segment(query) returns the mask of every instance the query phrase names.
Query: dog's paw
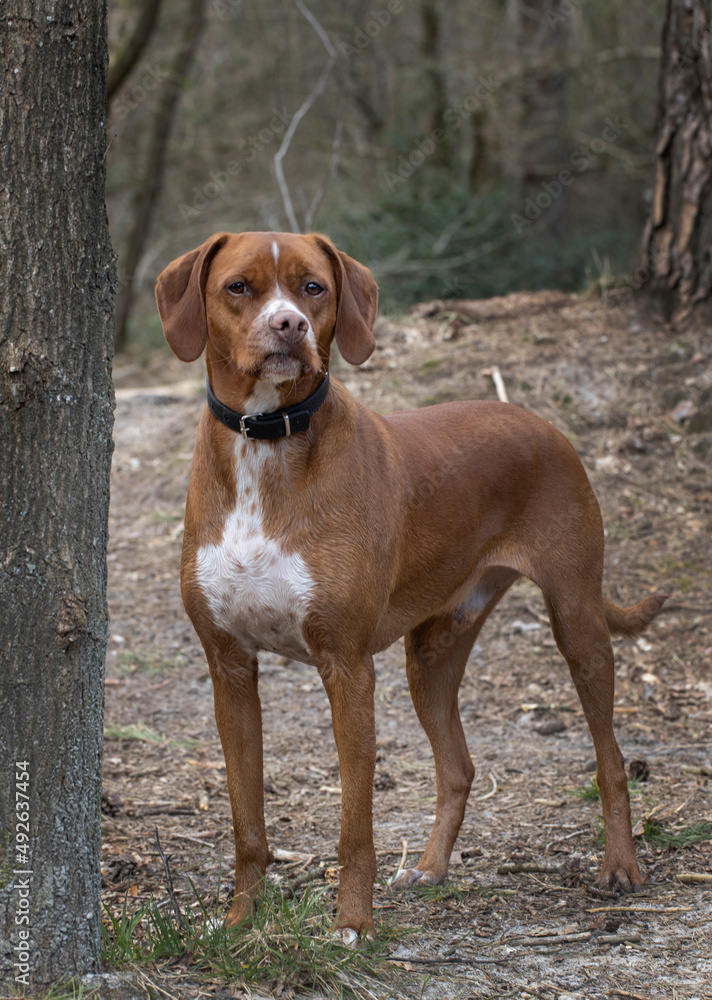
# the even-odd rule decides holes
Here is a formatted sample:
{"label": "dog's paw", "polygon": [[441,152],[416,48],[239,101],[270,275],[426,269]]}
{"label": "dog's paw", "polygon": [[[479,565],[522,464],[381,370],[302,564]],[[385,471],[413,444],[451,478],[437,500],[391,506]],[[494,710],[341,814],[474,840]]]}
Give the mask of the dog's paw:
{"label": "dog's paw", "polygon": [[351,949],[355,949],[364,941],[372,942],[375,940],[373,932],[369,930],[361,937],[356,930],[350,927],[340,927],[334,929],[333,934],[335,940],[343,946]]}
{"label": "dog's paw", "polygon": [[345,927],[335,929],[333,933],[335,940],[340,944],[348,948],[354,949],[358,946],[360,939],[358,933],[352,928]]}
{"label": "dog's paw", "polygon": [[592,892],[604,898],[635,892],[643,888],[643,879],[636,863],[631,865],[605,866],[591,888]]}
{"label": "dog's paw", "polygon": [[410,869],[399,869],[390,881],[390,885],[396,888],[403,888],[411,886],[428,885],[434,885],[441,884],[444,880],[444,876],[440,876],[433,872],[428,870],[420,870],[416,868]]}
{"label": "dog's paw", "polygon": [[252,900],[247,894],[241,894],[233,898],[229,911],[224,921],[224,926],[228,928],[233,928],[250,929],[256,905],[256,901]]}

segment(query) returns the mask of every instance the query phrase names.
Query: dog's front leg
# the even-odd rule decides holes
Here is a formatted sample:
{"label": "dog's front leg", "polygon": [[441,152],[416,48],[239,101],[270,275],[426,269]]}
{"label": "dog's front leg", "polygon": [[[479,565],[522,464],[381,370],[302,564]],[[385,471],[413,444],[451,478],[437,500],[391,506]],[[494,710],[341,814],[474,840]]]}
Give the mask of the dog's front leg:
{"label": "dog's front leg", "polygon": [[350,659],[325,658],[316,663],[331,705],[333,730],[338,754],[342,789],[341,829],[339,848],[339,863],[340,873],[335,930],[348,945],[354,944],[359,937],[373,937],[372,901],[376,867],[372,822],[372,803],[376,750],[374,710],[374,667],[370,655]]}
{"label": "dog's front leg", "polygon": [[257,658],[246,653],[232,638],[226,638],[225,642],[206,650],[213,684],[215,715],[226,764],[227,781],[232,813],[236,854],[234,895],[226,921],[229,927],[251,917],[252,903],[271,857],[268,848],[264,821],[263,758],[261,707],[258,691]]}

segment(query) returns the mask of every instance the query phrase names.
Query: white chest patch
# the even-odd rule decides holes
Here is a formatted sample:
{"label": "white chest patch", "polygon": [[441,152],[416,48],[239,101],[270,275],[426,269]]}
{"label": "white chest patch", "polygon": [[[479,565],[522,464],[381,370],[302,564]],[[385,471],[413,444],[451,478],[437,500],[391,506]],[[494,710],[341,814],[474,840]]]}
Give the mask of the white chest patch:
{"label": "white chest patch", "polygon": [[278,460],[268,449],[237,436],[235,446],[237,498],[235,507],[226,519],[220,543],[201,546],[197,556],[197,580],[206,597],[216,624],[239,640],[250,653],[262,648],[306,663],[313,661],[302,634],[302,625],[314,585],[304,560],[296,553],[286,553],[278,541],[265,535],[259,498],[259,473],[265,461]]}

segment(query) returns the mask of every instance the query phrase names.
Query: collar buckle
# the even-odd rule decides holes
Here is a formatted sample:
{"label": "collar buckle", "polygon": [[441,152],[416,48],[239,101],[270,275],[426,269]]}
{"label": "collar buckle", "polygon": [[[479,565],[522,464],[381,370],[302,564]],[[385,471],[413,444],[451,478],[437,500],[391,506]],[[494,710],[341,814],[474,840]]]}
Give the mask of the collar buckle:
{"label": "collar buckle", "polygon": [[239,432],[244,440],[252,440],[249,434],[250,428],[246,425],[246,421],[254,418],[262,416],[262,413],[251,413],[249,414],[245,414],[240,416]]}

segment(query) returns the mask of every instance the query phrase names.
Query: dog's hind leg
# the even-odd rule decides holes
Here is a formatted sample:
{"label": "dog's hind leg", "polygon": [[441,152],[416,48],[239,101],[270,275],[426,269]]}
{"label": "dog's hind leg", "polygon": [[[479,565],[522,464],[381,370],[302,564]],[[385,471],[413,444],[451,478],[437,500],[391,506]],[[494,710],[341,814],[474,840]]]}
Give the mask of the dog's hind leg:
{"label": "dog's hind leg", "polygon": [[479,591],[485,594],[486,604],[475,616],[459,620],[451,615],[433,617],[412,630],[405,638],[407,676],[415,709],[431,744],[435,759],[437,794],[436,819],[426,848],[416,868],[400,870],[393,879],[393,885],[401,887],[413,884],[442,883],[447,873],[450,856],[462,822],[475,770],[469,754],[461,722],[458,704],[458,692],[470,651],[486,618],[519,574],[512,571],[498,569],[491,572],[491,587],[484,580]]}
{"label": "dog's hind leg", "polygon": [[631,829],[630,806],[624,762],[613,731],[614,676],[614,661],[605,606],[597,581],[581,586],[571,586],[574,577],[569,573],[568,588],[544,593],[556,642],[567,662],[593,739],[597,762],[597,779],[600,791],[605,831],[605,854],[602,869],[596,882],[596,888],[609,891],[630,891],[643,885],[636,860]]}

